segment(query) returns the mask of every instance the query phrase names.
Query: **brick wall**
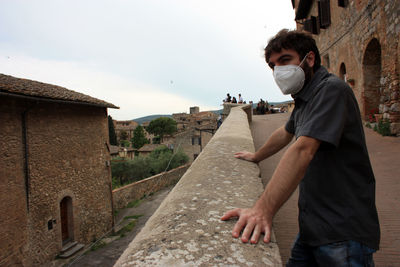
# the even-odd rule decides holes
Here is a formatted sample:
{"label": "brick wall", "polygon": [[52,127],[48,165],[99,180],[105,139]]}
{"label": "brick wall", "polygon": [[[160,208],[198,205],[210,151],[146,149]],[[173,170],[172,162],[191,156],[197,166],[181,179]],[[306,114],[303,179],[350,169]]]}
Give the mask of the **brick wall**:
{"label": "brick wall", "polygon": [[[400,133],[400,125],[396,120],[396,115],[400,114],[399,93],[399,63],[400,53],[399,49],[400,23],[398,14],[400,13],[400,0],[394,0],[358,1],[350,0],[347,8],[339,7],[337,1],[330,1],[331,25],[326,29],[321,29],[319,35],[313,35],[317,42],[321,55],[323,65],[327,66],[327,57],[329,57],[329,71],[340,76],[340,66],[345,63],[347,80],[352,80],[350,84],[354,91],[364,119],[366,118],[372,109],[377,108],[384,118],[392,119],[392,133]],[[309,17],[318,15],[318,2],[314,1]],[[298,28],[302,30],[302,25],[298,24]]]}
{"label": "brick wall", "polygon": [[24,177],[23,146],[21,136],[22,136],[21,115],[24,108],[11,99],[1,97],[0,100],[0,210],[1,214],[0,227],[0,266],[10,266],[13,264],[23,264],[23,250],[27,240],[27,209]]}
{"label": "brick wall", "polygon": [[[5,244],[1,241],[2,255],[3,259],[3,246],[7,246],[19,251],[17,256],[27,266],[37,266],[54,258],[59,252],[62,246],[60,207],[60,202],[65,196],[72,199],[73,216],[71,234],[73,240],[83,243],[87,243],[100,236],[112,227],[112,203],[110,170],[106,163],[110,158],[106,144],[108,140],[107,114],[106,109],[81,105],[27,102],[10,98],[1,98],[2,106],[0,131],[6,138],[2,140],[2,148],[5,152],[0,154],[0,162],[7,164],[4,173],[8,176],[6,188],[8,195],[1,194],[2,203],[16,203],[13,207],[7,209],[7,205],[1,205],[1,218],[8,217],[6,221],[1,220],[0,226],[1,236],[11,235],[13,239],[6,239]],[[28,213],[26,203],[23,165],[24,161],[21,122],[21,112],[28,107],[31,107],[27,113],[26,121],[28,150],[29,184],[29,198]],[[48,221],[52,221],[53,229],[48,229]],[[18,261],[12,260],[10,264],[16,264]],[[15,165],[15,173],[12,172]]]}
{"label": "brick wall", "polygon": [[113,199],[114,209],[117,210],[125,207],[129,202],[141,199],[144,196],[158,191],[167,186],[177,183],[189,167],[191,165],[189,164],[176,168],[167,172],[161,173],[131,184],[125,186],[117,189],[113,190]]}

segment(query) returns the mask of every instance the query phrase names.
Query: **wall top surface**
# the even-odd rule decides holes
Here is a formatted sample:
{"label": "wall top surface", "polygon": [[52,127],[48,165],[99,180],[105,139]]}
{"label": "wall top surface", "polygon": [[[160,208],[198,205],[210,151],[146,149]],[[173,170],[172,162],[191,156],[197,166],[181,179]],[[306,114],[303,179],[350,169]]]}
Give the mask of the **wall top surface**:
{"label": "wall top surface", "polygon": [[243,243],[239,240],[232,237],[231,233],[235,220],[224,222],[219,219],[227,210],[237,207],[251,207],[263,190],[258,168],[256,164],[237,159],[232,156],[235,152],[244,150],[255,151],[246,113],[240,107],[232,108],[230,114],[202,152],[137,236],[117,262],[115,266],[236,266],[281,266],[281,260],[277,244],[273,242],[266,244],[261,241],[257,245]]}

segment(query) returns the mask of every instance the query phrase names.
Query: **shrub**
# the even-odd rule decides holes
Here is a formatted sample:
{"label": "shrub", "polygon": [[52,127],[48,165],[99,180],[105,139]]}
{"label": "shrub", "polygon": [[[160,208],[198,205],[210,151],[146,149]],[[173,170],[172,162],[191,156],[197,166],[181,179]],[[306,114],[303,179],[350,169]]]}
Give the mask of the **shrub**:
{"label": "shrub", "polygon": [[138,181],[156,174],[173,169],[185,164],[189,161],[189,157],[181,150],[173,154],[171,150],[165,146],[161,146],[151,152],[148,157],[135,157],[134,160],[130,160],[112,161],[111,165],[112,175],[112,183],[113,189],[120,187],[133,182]]}
{"label": "shrub", "polygon": [[377,125],[377,132],[381,134],[383,136],[390,136],[391,134],[390,125],[390,121],[386,119],[382,120],[380,120]]}

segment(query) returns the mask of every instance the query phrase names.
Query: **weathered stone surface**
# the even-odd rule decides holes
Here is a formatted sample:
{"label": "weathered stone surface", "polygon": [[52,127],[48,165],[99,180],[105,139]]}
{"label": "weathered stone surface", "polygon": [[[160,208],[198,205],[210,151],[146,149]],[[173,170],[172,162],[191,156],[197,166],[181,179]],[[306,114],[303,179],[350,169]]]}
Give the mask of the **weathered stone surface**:
{"label": "weathered stone surface", "polygon": [[219,219],[227,210],[237,207],[251,207],[264,189],[259,174],[259,170],[256,164],[237,159],[232,156],[235,152],[244,150],[255,151],[245,112],[238,108],[232,108],[231,113],[205,148],[144,227],[118,261],[115,266],[281,266],[279,251],[273,236],[273,242],[266,244],[261,241],[255,245],[243,243],[239,240],[232,237],[231,233],[235,220],[224,222]]}
{"label": "weathered stone surface", "polygon": [[[367,119],[371,111],[379,107],[380,113],[386,112],[381,105],[391,100],[396,100],[399,104],[399,97],[394,93],[400,89],[398,81],[400,66],[400,52],[399,37],[400,26],[399,22],[400,6],[400,0],[383,0],[367,1],[349,0],[347,7],[340,7],[336,1],[330,1],[330,16],[331,24],[325,29],[320,29],[319,34],[313,35],[319,48],[323,64],[331,72],[344,79],[344,75],[352,88],[358,101],[363,119]],[[318,1],[313,1],[312,7],[308,17],[314,16],[318,18]],[[303,25],[299,23],[296,28],[303,29]],[[295,1],[297,9],[299,1]]]}

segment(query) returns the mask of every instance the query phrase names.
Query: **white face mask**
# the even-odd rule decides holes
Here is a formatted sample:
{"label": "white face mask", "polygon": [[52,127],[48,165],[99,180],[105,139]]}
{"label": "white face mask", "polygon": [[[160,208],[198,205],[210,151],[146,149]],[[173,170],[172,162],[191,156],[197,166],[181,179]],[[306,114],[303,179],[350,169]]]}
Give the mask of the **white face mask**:
{"label": "white face mask", "polygon": [[308,55],[308,52],[299,65],[290,65],[276,66],[274,67],[273,76],[277,85],[285,95],[292,94],[292,95],[298,93],[302,88],[304,84],[305,78],[305,74],[302,68],[300,67]]}

